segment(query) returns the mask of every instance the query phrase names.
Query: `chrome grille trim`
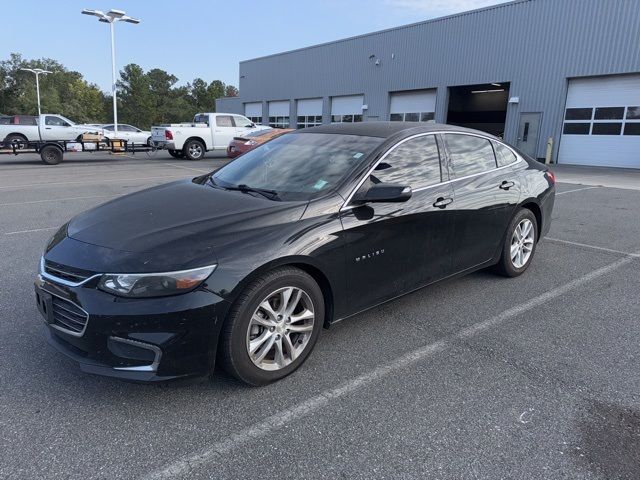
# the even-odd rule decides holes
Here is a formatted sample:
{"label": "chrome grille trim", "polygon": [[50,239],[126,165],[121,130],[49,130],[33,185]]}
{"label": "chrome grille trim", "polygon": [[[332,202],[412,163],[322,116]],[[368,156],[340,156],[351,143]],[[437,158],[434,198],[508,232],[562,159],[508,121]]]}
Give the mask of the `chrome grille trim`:
{"label": "chrome grille trim", "polygon": [[84,278],[78,275],[78,278],[82,278],[82,280],[74,282],[67,279],[62,278],[50,273],[46,270],[53,271],[64,273],[68,273],[51,267],[46,267],[44,257],[41,257],[40,264],[40,275],[44,278],[52,282],[60,284],[71,287],[75,287],[80,286],[96,278],[101,276],[101,274],[97,274]]}

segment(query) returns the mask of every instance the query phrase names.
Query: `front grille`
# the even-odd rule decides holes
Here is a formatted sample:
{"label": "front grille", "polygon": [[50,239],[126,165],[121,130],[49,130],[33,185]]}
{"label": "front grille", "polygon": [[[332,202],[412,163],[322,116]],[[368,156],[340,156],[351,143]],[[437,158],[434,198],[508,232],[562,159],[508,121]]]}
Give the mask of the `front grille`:
{"label": "front grille", "polygon": [[86,326],[88,319],[88,314],[83,310],[74,304],[61,298],[53,296],[52,298],[53,318],[53,324],[63,329],[76,334],[79,334],[83,332]]}
{"label": "front grille", "polygon": [[50,261],[44,261],[44,272],[59,279],[74,283],[79,283],[85,280],[92,275],[88,272],[70,268]]}

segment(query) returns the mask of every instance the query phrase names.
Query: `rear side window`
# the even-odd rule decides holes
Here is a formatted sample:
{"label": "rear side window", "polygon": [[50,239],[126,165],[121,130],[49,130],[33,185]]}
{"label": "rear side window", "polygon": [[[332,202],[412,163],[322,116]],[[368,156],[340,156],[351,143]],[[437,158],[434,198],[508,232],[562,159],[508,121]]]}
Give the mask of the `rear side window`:
{"label": "rear side window", "polygon": [[498,167],[506,166],[511,164],[518,160],[515,155],[510,149],[505,146],[501,144],[496,142],[492,142],[494,147],[497,163]]}
{"label": "rear side window", "polygon": [[426,135],[408,140],[401,144],[389,153],[378,165],[371,175],[370,180],[374,183],[392,183],[410,186],[414,189],[430,186],[441,182],[440,158],[437,143],[434,135]]}
{"label": "rear side window", "polygon": [[232,117],[230,116],[217,116],[216,119],[216,125],[220,127],[233,127]]}
{"label": "rear side window", "polygon": [[450,155],[453,172],[455,177],[459,178],[469,175],[485,172],[496,168],[496,161],[493,149],[489,140],[484,138],[461,134],[445,134],[445,141]]}

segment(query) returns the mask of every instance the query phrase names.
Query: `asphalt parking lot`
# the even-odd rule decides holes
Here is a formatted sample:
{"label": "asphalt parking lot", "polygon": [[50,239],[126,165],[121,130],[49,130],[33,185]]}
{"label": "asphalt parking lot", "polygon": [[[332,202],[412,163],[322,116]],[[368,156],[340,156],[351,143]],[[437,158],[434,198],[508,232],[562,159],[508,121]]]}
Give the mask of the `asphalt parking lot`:
{"label": "asphalt parking lot", "polygon": [[53,168],[28,155],[0,159],[0,478],[130,479],[329,478],[640,479],[640,234],[640,191],[559,183],[550,237],[540,243],[528,273],[516,279],[505,279],[483,272],[431,287],[325,329],[308,363],[287,379],[265,388],[248,388],[218,375],[214,382],[171,386],[140,385],[82,374],[73,363],[49,348],[44,338],[44,327],[33,298],[33,280],[45,242],[66,219],[96,204],[145,187],[207,172],[226,161],[218,157],[196,162],[177,160],[159,153],[152,158],[77,156]]}

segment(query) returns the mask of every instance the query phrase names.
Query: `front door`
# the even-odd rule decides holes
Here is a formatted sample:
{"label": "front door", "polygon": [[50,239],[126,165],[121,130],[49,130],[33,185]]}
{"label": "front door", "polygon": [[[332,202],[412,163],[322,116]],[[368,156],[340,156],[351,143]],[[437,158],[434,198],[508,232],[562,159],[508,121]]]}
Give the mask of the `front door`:
{"label": "front door", "polygon": [[439,152],[435,135],[429,134],[408,139],[389,150],[359,190],[366,190],[373,184],[381,182],[413,187],[412,197],[404,203],[372,203],[360,206],[348,205],[341,215],[345,238],[347,283],[350,313],[356,312],[447,276],[451,268],[452,241],[454,221],[450,205],[453,201],[453,190],[450,184],[442,182]]}
{"label": "front door", "polygon": [[226,148],[236,134],[236,128],[231,115],[216,115],[215,120],[216,124],[214,130],[214,148]]}
{"label": "front door", "polygon": [[537,158],[537,152],[541,115],[541,113],[521,113],[518,134],[517,147],[532,158]]}

